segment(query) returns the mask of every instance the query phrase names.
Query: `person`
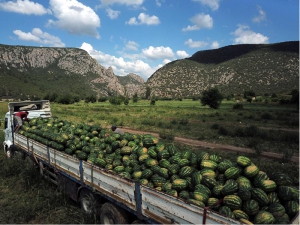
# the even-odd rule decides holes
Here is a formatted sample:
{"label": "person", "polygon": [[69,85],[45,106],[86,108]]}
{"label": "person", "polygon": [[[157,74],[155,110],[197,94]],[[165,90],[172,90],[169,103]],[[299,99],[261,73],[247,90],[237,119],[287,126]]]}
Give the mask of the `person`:
{"label": "person", "polygon": [[17,112],[14,116],[15,125],[14,132],[16,132],[22,127],[23,123],[23,121],[29,121],[27,115],[28,117],[29,112],[27,111],[19,111],[21,112]]}
{"label": "person", "polygon": [[117,125],[112,125],[111,130],[115,133],[119,133],[117,134],[123,135],[124,133],[124,131],[116,126]]}

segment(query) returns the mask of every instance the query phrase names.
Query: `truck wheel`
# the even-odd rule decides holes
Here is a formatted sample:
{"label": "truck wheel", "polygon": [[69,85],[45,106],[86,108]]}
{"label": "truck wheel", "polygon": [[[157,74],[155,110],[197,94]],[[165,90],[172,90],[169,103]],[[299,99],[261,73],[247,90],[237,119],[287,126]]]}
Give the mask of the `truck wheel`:
{"label": "truck wheel", "polygon": [[88,190],[84,189],[80,192],[79,200],[80,206],[83,211],[88,215],[92,217],[95,216],[93,215],[99,216],[99,210],[98,210],[100,207],[100,198],[99,198]]}
{"label": "truck wheel", "polygon": [[115,205],[110,203],[104,203],[101,209],[100,218],[100,223],[103,224],[128,224],[128,216],[126,212],[122,209]]}

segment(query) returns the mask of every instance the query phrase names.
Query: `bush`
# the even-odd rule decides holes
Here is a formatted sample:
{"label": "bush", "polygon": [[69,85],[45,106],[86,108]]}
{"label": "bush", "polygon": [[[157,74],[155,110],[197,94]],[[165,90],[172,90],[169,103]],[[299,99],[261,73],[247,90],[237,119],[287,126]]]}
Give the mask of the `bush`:
{"label": "bush", "polygon": [[123,101],[123,99],[121,98],[115,97],[111,97],[109,100],[110,104],[115,105],[121,105]]}
{"label": "bush", "polygon": [[179,124],[182,125],[187,125],[189,121],[187,120],[189,119],[180,119]]}
{"label": "bush", "polygon": [[155,105],[156,101],[153,97],[150,101],[150,105]]}
{"label": "bush", "polygon": [[267,113],[263,113],[261,116],[261,118],[265,120],[269,120],[273,119],[272,115],[271,114],[266,112]]}
{"label": "bush", "polygon": [[124,100],[124,105],[128,105],[129,104],[129,100],[130,99],[126,98]]}
{"label": "bush", "polygon": [[237,103],[233,105],[233,109],[243,109],[243,104]]}
{"label": "bush", "polygon": [[220,125],[218,124],[213,124],[211,127],[211,129],[218,130],[220,127]]}
{"label": "bush", "polygon": [[106,102],[107,101],[107,97],[99,97],[98,102]]}
{"label": "bush", "polygon": [[173,133],[167,132],[163,131],[165,132],[160,132],[159,135],[160,138],[164,140],[171,141],[171,142],[174,141],[174,137],[175,138]]}
{"label": "bush", "polygon": [[212,88],[208,90],[204,90],[201,97],[200,96],[200,100],[202,104],[202,106],[208,105],[209,107],[214,109],[218,109],[220,105],[223,98],[222,94],[221,94],[217,88]]}
{"label": "bush", "polygon": [[227,136],[231,134],[230,133],[227,129],[222,126],[219,128],[218,134]]}

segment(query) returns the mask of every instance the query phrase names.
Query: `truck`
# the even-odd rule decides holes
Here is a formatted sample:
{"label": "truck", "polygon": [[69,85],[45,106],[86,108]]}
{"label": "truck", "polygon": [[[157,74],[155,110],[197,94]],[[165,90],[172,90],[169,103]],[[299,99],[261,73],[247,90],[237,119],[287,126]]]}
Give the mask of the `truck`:
{"label": "truck", "polygon": [[[20,111],[25,110],[29,112],[28,117],[29,119],[41,117],[48,118],[52,117],[50,102],[46,100],[34,101],[12,102],[8,103],[8,111],[5,116],[4,125],[5,140],[3,144],[4,153],[9,158],[17,154],[21,154],[22,158],[31,162],[37,167],[41,176],[48,180],[56,185],[73,200],[79,204],[82,209],[88,214],[98,216],[100,220],[101,224],[142,224],[146,223],[151,224],[242,224],[239,221],[222,215],[208,207],[201,207],[185,200],[165,193],[109,171],[95,165],[84,160],[79,159],[27,137],[19,133],[14,133],[14,114]],[[299,221],[298,216],[292,222],[297,225]]]}

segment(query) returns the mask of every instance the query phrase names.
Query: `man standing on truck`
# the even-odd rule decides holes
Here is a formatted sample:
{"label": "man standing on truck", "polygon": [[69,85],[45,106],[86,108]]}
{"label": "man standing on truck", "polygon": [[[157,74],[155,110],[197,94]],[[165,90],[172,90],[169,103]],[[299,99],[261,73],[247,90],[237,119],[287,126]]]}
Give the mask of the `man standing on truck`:
{"label": "man standing on truck", "polygon": [[111,130],[115,133],[119,133],[117,134],[123,135],[124,133],[124,131],[116,126],[117,125],[112,125]]}
{"label": "man standing on truck", "polygon": [[22,127],[23,123],[23,121],[28,121],[28,118],[27,117],[29,113],[28,111],[19,111],[21,112],[17,112],[14,116],[14,121],[15,125],[14,132],[16,132]]}

